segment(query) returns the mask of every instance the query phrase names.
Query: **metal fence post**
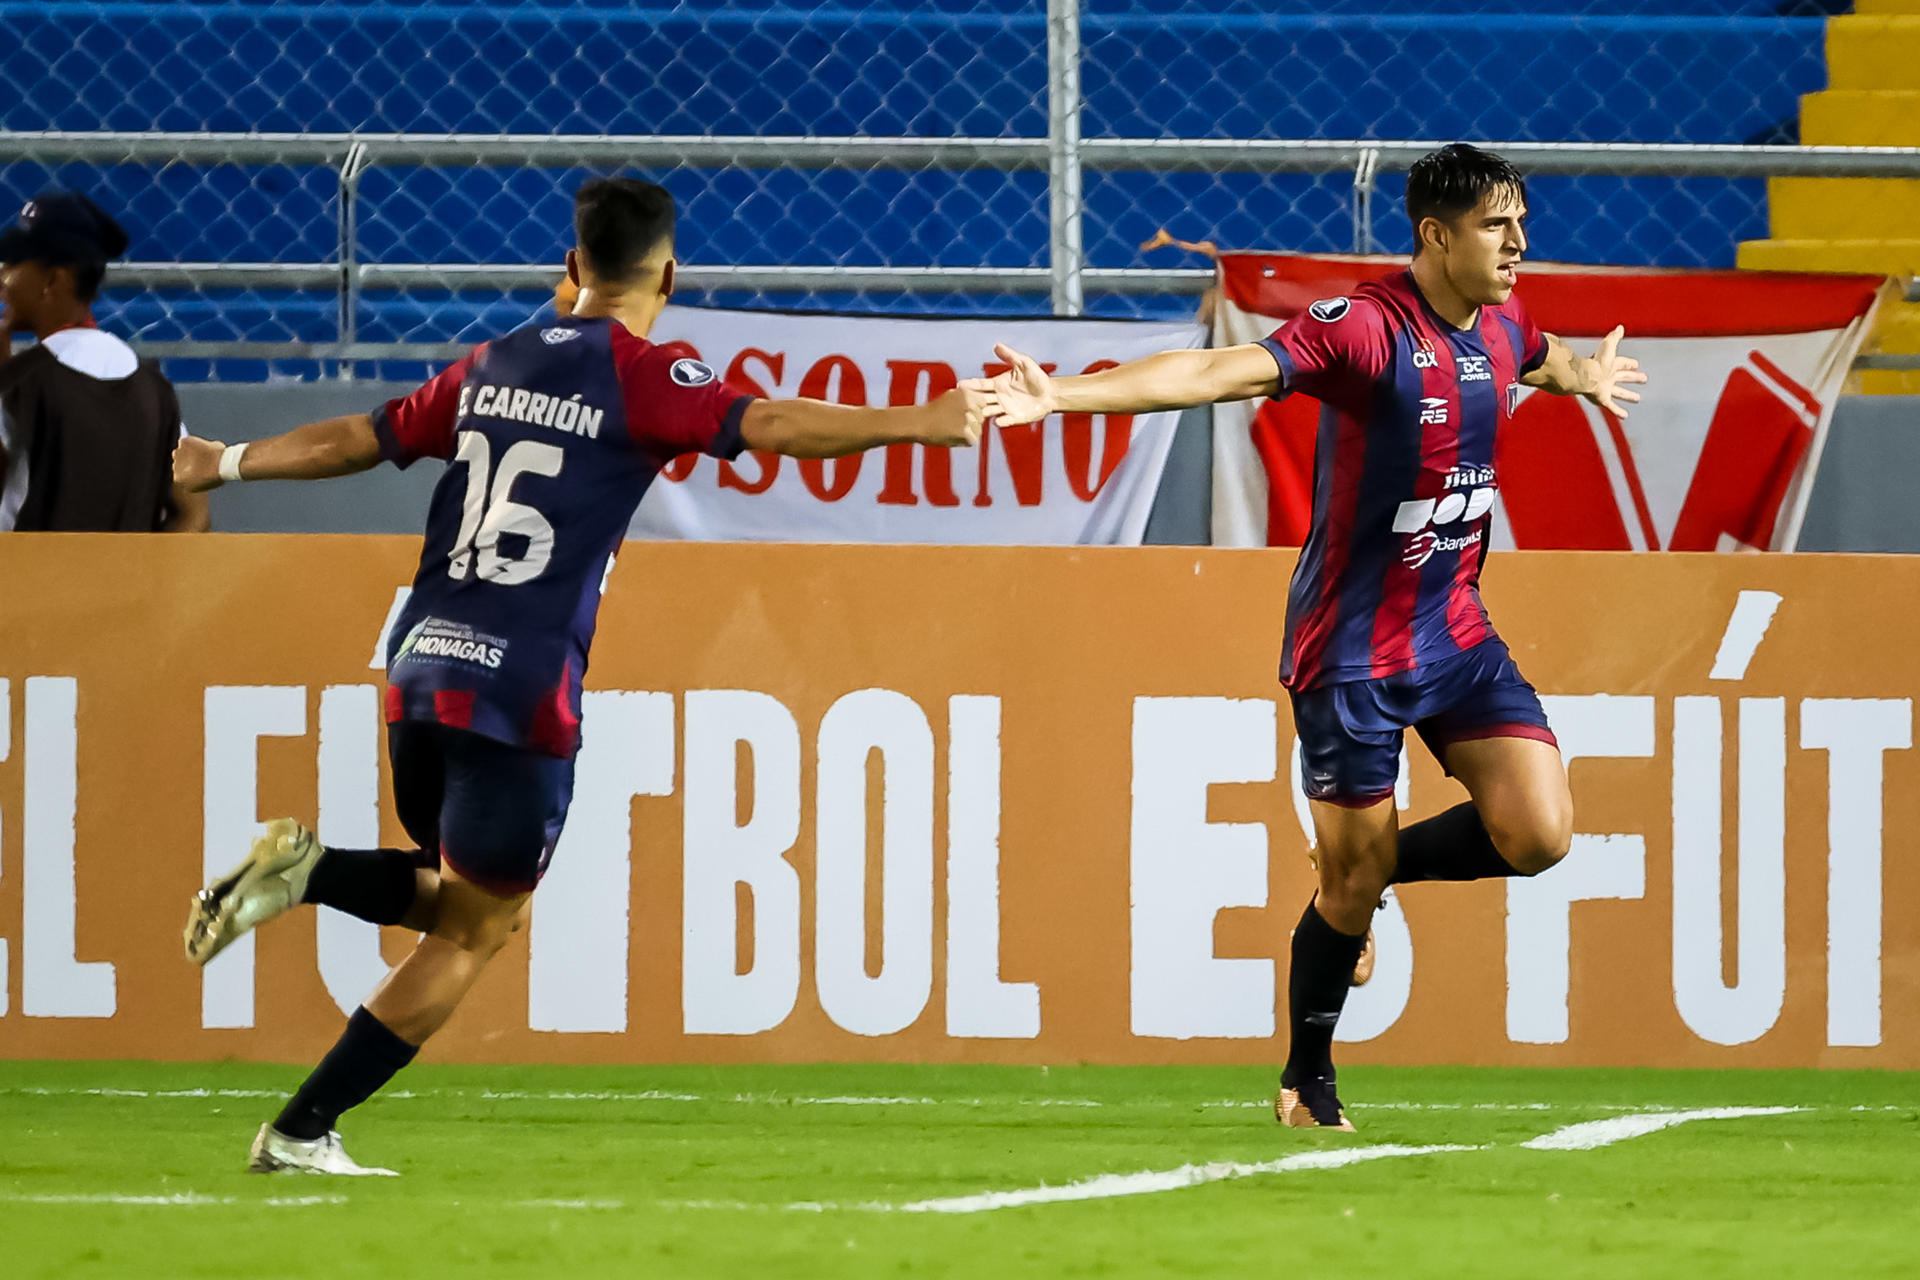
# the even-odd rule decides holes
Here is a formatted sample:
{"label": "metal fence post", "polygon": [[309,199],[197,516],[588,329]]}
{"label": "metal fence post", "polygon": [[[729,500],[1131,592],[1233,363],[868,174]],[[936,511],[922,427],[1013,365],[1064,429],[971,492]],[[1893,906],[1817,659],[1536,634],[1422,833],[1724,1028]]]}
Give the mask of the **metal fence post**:
{"label": "metal fence post", "polygon": [[1372,198],[1376,189],[1380,154],[1376,148],[1364,148],[1356,164],[1352,200],[1354,225],[1353,250],[1358,254],[1372,254],[1375,250],[1372,223]]}
{"label": "metal fence post", "polygon": [[1049,208],[1049,263],[1053,314],[1072,317],[1082,314],[1084,255],[1082,232],[1083,212],[1080,142],[1081,90],[1081,56],[1078,0],[1047,0]]}
{"label": "metal fence post", "polygon": [[[369,149],[364,143],[356,142],[349,147],[340,169],[339,201],[339,243],[337,257],[340,275],[339,290],[338,339],[342,345],[357,343],[357,316],[360,288],[356,248],[357,238],[357,186],[369,158]],[[336,367],[337,376],[343,380],[352,380],[357,374],[352,362],[343,361]]]}

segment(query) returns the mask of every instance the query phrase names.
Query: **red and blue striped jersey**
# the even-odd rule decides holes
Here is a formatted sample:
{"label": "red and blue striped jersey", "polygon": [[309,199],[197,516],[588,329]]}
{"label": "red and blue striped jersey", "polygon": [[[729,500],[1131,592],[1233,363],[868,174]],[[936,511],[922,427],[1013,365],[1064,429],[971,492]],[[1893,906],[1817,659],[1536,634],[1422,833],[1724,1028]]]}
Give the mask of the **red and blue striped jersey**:
{"label": "red and blue striped jersey", "polygon": [[554,755],[569,756],[578,748],[582,685],[606,576],[636,507],[660,468],[679,455],[702,452],[729,459],[742,451],[741,422],[751,397],[732,387],[681,344],[652,345],[607,318],[568,318],[488,342],[405,398],[388,402],[372,414],[383,457],[403,467],[424,456],[451,460],[431,499],[419,568],[409,598],[390,630],[386,711],[389,720],[430,720]]}
{"label": "red and blue striped jersey", "polygon": [[1516,382],[1546,359],[1546,340],[1515,296],[1498,307],[1481,307],[1474,327],[1459,331],[1432,311],[1407,270],[1359,287],[1352,296],[1318,301],[1262,341],[1281,367],[1279,396],[1300,392],[1323,402],[1316,441],[1311,526],[1290,586],[1281,678],[1292,689],[1392,675],[1474,647],[1493,634],[1477,588],[1495,497],[1495,439],[1517,403]]}

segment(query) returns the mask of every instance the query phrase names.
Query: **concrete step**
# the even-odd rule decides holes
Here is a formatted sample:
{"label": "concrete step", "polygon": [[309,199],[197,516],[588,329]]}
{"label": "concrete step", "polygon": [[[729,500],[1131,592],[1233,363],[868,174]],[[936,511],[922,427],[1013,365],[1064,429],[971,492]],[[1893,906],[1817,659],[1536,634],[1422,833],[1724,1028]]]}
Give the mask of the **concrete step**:
{"label": "concrete step", "polygon": [[[1897,299],[1883,304],[1871,346],[1872,350],[1889,354],[1920,354],[1920,304]],[[1860,394],[1920,394],[1920,371],[1865,370],[1858,375]]]}
{"label": "concrete step", "polygon": [[1787,178],[1770,180],[1768,194],[1771,234],[1778,239],[1845,240],[1899,239],[1920,234],[1920,179],[1833,179]]}
{"label": "concrete step", "polygon": [[1831,89],[1920,89],[1920,15],[1854,15],[1830,18],[1827,33],[1827,58]]}
{"label": "concrete step", "polygon": [[1859,372],[1859,394],[1870,395],[1911,395],[1920,394],[1920,372],[1911,371],[1867,370]]}
{"label": "concrete step", "polygon": [[1920,239],[1851,239],[1827,240],[1804,238],[1745,241],[1738,246],[1737,263],[1743,269],[1906,275],[1920,274]]}
{"label": "concrete step", "polygon": [[1909,354],[1920,354],[1920,304],[1903,300],[1893,300],[1882,307],[1877,330],[1877,350],[1890,353]]}
{"label": "concrete step", "polygon": [[1920,146],[1920,82],[1911,90],[1884,90],[1836,89],[1805,95],[1801,99],[1801,141],[1808,145],[1843,145]]}

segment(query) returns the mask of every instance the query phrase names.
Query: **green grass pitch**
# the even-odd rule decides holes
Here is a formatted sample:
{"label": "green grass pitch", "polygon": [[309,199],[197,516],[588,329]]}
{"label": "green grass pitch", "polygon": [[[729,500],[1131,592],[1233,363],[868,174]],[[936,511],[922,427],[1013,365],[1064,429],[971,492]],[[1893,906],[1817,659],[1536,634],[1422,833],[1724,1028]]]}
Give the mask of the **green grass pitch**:
{"label": "green grass pitch", "polygon": [[[1271,1072],[1247,1069],[828,1066],[568,1068],[415,1067],[343,1125],[349,1152],[402,1178],[252,1177],[239,1172],[252,1134],[303,1072],[269,1065],[0,1063],[0,1273],[9,1277],[668,1276],[710,1277],[1029,1276],[1596,1277],[1912,1277],[1920,1274],[1920,1076],[1887,1073],[1606,1071],[1349,1068],[1341,1079],[1357,1135],[1280,1130],[1267,1109]],[[1793,1113],[1692,1121],[1588,1150],[1534,1150],[1520,1144],[1571,1125],[1655,1110],[1795,1106]],[[1117,1196],[1152,1180],[1111,1180],[1078,1188],[1083,1198],[988,1208],[976,1196],[1186,1167],[1189,1186]],[[1462,1147],[1333,1166],[1343,1149]]]}

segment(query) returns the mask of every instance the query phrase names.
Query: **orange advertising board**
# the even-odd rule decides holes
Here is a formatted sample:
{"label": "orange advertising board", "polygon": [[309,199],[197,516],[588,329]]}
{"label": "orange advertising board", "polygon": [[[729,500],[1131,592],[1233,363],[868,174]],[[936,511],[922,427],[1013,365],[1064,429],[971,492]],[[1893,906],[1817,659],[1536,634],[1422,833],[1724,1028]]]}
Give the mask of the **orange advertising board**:
{"label": "orange advertising board", "polygon": [[[783,1060],[1273,1062],[1283,1053],[1286,940],[1312,885],[1290,714],[1274,673],[1291,552],[1172,548],[1094,550],[629,544],[613,574],[593,657],[576,803],[531,921],[427,1053],[442,1060],[596,1062]],[[1578,836],[1567,862],[1535,880],[1402,887],[1380,915],[1377,977],[1355,993],[1341,1030],[1343,1062],[1920,1067],[1920,762],[1911,746],[1920,561],[1905,558],[1514,553],[1493,558],[1485,584],[1492,614],[1546,704],[1570,763]],[[409,938],[328,912],[296,911],[199,971],[182,959],[179,935],[192,892],[239,857],[259,820],[291,813],[345,847],[402,842],[387,799],[376,652],[418,549],[404,538],[22,536],[0,539],[0,1057],[314,1058]],[[1409,821],[1458,802],[1461,790],[1414,744],[1401,798]]]}

